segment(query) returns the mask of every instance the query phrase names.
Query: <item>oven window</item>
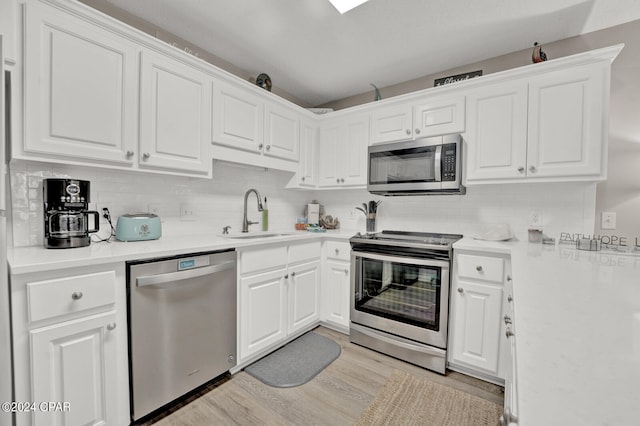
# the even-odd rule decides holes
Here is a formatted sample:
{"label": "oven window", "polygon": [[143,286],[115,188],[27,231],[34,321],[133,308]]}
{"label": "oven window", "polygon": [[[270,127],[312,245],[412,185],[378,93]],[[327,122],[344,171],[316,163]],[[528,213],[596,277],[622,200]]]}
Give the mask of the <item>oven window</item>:
{"label": "oven window", "polygon": [[427,182],[435,182],[435,160],[436,146],[430,146],[428,147],[415,148],[374,153],[370,153],[369,167],[369,184],[404,183]]}
{"label": "oven window", "polygon": [[356,293],[355,308],[360,311],[414,325],[432,330],[439,331],[441,280],[441,271],[440,267],[418,265],[362,258],[359,288]]}

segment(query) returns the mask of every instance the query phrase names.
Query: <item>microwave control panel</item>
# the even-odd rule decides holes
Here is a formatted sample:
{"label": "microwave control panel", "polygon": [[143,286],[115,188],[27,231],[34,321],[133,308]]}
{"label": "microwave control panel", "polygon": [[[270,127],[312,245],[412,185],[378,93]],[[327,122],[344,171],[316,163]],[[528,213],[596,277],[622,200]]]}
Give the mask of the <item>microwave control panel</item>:
{"label": "microwave control panel", "polygon": [[457,159],[456,150],[456,146],[455,142],[450,144],[443,144],[442,149],[442,181],[456,181],[456,157]]}

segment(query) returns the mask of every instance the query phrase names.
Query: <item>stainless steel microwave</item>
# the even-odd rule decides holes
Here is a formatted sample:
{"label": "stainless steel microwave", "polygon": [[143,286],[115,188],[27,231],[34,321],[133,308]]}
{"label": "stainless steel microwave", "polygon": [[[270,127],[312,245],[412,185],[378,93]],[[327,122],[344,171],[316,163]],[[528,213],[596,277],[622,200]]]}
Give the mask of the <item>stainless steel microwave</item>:
{"label": "stainless steel microwave", "polygon": [[367,188],[370,193],[381,195],[424,195],[447,194],[465,194],[465,188],[461,182],[461,166],[462,140],[460,134],[447,135],[413,140],[374,145],[368,148],[368,181]]}

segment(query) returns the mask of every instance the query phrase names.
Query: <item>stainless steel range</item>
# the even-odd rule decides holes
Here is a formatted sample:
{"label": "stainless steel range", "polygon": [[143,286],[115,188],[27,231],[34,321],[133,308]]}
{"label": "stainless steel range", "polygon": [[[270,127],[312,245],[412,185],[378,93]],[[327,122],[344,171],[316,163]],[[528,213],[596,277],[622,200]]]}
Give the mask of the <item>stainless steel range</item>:
{"label": "stainless steel range", "polygon": [[370,234],[358,234],[350,239],[352,248],[351,263],[351,308],[350,341],[440,373],[445,374],[447,332],[452,244],[463,236],[461,235],[391,231]]}

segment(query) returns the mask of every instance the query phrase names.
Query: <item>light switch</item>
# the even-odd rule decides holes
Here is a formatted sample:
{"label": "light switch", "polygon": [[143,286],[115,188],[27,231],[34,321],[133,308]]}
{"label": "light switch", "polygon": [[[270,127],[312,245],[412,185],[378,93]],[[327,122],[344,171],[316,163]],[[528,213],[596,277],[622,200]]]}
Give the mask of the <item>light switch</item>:
{"label": "light switch", "polygon": [[603,229],[612,230],[616,229],[616,213],[614,212],[602,212],[601,223],[601,228]]}

